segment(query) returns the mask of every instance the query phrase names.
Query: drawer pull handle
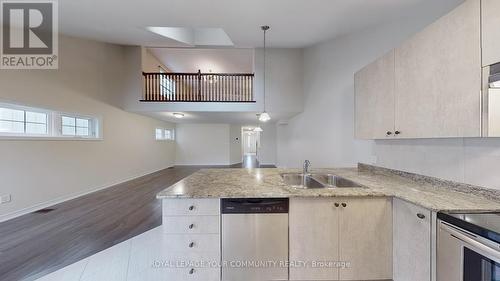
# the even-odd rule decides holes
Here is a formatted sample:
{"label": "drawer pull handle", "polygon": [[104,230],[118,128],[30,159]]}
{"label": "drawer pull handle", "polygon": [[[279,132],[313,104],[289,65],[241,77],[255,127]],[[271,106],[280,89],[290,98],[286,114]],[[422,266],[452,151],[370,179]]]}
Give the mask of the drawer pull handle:
{"label": "drawer pull handle", "polygon": [[193,229],[194,228],[194,224],[190,224],[188,227],[190,228],[188,229]]}
{"label": "drawer pull handle", "polygon": [[335,208],[336,207],[339,207],[341,205],[338,203],[334,203]]}
{"label": "drawer pull handle", "polygon": [[347,207],[347,204],[345,203],[340,204],[343,206],[341,207],[345,207],[343,208]]}
{"label": "drawer pull handle", "polygon": [[192,211],[196,208],[192,205],[192,206],[189,207],[189,210]]}
{"label": "drawer pull handle", "polygon": [[420,213],[417,213],[417,217],[420,219],[424,219],[425,217],[425,215]]}
{"label": "drawer pull handle", "polygon": [[189,270],[189,274],[194,274],[195,272],[195,270],[193,268]]}
{"label": "drawer pull handle", "polygon": [[194,246],[194,242],[190,242],[192,243],[189,243],[189,248],[193,248]]}

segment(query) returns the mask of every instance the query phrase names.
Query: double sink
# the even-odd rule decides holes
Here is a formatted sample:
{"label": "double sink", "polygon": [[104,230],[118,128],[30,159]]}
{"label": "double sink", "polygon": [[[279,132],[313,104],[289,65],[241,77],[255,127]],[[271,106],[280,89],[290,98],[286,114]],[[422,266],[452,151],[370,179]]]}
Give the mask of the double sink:
{"label": "double sink", "polygon": [[362,186],[354,182],[344,178],[338,176],[333,174],[313,173],[308,174],[300,173],[282,173],[281,176],[286,184],[291,186],[295,188],[307,189],[326,188],[362,188]]}

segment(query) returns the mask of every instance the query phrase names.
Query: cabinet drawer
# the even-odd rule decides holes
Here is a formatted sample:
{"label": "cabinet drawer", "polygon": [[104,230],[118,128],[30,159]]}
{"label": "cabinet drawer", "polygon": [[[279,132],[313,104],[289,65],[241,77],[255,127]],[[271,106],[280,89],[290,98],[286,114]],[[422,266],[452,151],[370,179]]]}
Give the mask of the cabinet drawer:
{"label": "cabinet drawer", "polygon": [[169,234],[164,236],[164,240],[162,244],[165,247],[170,251],[180,252],[179,251],[188,253],[193,252],[220,252],[220,236],[217,234]]}
{"label": "cabinet drawer", "polygon": [[163,216],[181,216],[204,215],[220,215],[219,199],[163,199]]}
{"label": "cabinet drawer", "polygon": [[173,216],[169,217],[164,215],[162,226],[164,233],[169,234],[195,234],[199,233],[210,234],[218,234],[220,230],[219,223],[219,216]]}

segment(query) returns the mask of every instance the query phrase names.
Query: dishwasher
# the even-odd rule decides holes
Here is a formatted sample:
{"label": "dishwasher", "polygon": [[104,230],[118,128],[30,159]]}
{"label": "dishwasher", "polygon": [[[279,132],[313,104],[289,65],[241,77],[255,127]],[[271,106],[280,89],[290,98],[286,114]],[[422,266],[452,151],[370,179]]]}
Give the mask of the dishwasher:
{"label": "dishwasher", "polygon": [[288,209],[289,205],[288,198],[240,198],[236,199],[221,199],[222,227],[221,237],[222,241],[222,281],[251,281],[274,280],[288,280]]}

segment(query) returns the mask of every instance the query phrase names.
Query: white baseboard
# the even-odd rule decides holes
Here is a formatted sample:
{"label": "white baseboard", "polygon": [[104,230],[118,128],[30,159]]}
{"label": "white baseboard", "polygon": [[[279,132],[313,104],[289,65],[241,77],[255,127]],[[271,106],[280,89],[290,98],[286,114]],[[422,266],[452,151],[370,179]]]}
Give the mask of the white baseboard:
{"label": "white baseboard", "polygon": [[173,167],[174,166],[168,166],[168,167],[137,175],[123,179],[107,185],[94,188],[80,192],[75,193],[68,195],[62,196],[55,199],[46,201],[26,208],[2,215],[0,215],[0,223],[32,212],[52,206],[73,199],[101,190],[120,184],[127,182],[131,180],[145,176],[166,169]]}

